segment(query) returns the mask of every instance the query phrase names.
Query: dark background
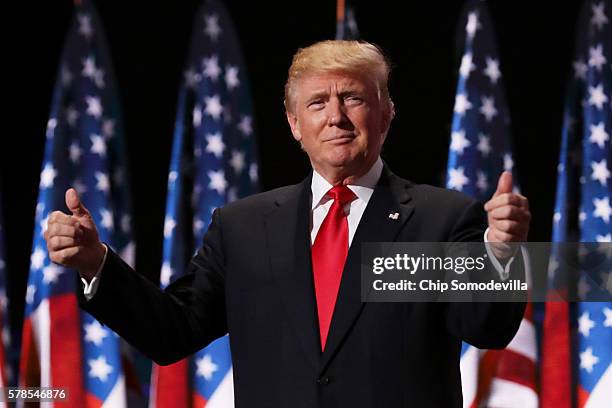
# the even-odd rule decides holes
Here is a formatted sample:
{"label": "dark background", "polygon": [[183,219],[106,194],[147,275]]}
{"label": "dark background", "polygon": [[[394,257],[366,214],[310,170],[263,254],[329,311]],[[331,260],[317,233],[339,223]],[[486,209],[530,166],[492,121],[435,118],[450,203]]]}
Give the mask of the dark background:
{"label": "dark background", "polygon": [[[166,186],[177,93],[187,51],[193,15],[201,1],[189,0],[159,2],[99,0],[95,2],[105,27],[121,98],[133,190],[138,270],[156,281],[160,267]],[[390,86],[397,114],[382,155],[395,173],[417,182],[441,185],[445,171],[457,73],[461,55],[455,35],[463,1],[398,2],[365,0],[353,2],[361,37],[381,45],[395,65]],[[3,76],[3,98],[7,103],[0,142],[0,176],[7,246],[8,290],[12,303],[12,325],[18,329],[21,324],[45,131],[58,62],[73,8],[71,0],[14,3],[4,6],[5,33],[2,59],[9,72]],[[497,33],[502,71],[512,118],[515,146],[515,160],[523,192],[530,200],[533,220],[530,235],[531,241],[548,241],[551,228],[565,82],[571,72],[575,23],[580,4],[578,0],[559,2],[513,1],[489,1]],[[285,120],[282,101],[283,87],[291,57],[298,47],[335,36],[335,0],[281,3],[225,0],[242,40],[255,103],[262,189],[266,190],[302,180],[310,165],[293,140]]]}

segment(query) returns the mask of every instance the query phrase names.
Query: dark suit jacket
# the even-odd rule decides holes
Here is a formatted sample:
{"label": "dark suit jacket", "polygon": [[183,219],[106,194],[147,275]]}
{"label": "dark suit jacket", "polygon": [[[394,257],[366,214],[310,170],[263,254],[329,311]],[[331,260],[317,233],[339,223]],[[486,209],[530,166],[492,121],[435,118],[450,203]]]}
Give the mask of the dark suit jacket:
{"label": "dark suit jacket", "polygon": [[[310,177],[301,183],[252,196],[216,210],[202,247],[191,261],[188,273],[163,291],[132,269],[110,250],[96,295],[89,302],[79,293],[82,307],[161,365],[172,363],[196,351],[229,331],[234,371],[236,407],[386,407],[460,407],[462,402],[459,366],[461,339],[481,348],[502,348],[513,338],[523,314],[524,303],[361,303],[360,298],[360,243],[382,241],[482,241],[486,220],[482,205],[460,193],[404,181],[385,169],[359,224],[348,255],[325,351],[321,354],[310,257]],[[399,220],[389,219],[389,212],[399,212]]]}

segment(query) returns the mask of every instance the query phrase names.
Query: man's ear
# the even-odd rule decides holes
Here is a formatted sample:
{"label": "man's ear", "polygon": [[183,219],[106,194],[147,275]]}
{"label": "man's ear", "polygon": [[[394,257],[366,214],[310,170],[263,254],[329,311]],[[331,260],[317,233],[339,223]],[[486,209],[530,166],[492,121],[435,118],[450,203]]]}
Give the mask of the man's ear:
{"label": "man's ear", "polygon": [[388,133],[390,126],[391,123],[394,118],[395,114],[395,111],[393,102],[390,102],[390,106],[388,110],[383,111],[382,116],[383,114],[382,123],[382,128],[383,134],[385,138]]}
{"label": "man's ear", "polygon": [[286,116],[291,129],[292,134],[295,140],[299,142],[300,142],[302,138],[301,134],[299,130],[298,121],[297,115],[294,114],[288,111],[286,111]]}

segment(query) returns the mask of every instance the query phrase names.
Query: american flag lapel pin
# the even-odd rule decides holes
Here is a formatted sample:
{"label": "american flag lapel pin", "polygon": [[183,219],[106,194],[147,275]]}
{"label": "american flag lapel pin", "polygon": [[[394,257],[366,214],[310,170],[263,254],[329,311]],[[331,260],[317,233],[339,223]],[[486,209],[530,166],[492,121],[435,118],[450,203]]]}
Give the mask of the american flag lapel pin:
{"label": "american flag lapel pin", "polygon": [[389,212],[388,218],[394,220],[398,220],[399,218],[399,213],[397,212],[391,212],[390,214]]}

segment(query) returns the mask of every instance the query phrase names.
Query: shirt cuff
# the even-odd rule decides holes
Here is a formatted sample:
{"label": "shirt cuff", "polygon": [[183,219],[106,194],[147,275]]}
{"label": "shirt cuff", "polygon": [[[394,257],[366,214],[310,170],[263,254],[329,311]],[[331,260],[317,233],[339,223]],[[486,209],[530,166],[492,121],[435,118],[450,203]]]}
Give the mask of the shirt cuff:
{"label": "shirt cuff", "polygon": [[103,259],[94,277],[93,277],[89,283],[85,278],[81,277],[81,280],[83,284],[83,292],[85,297],[88,301],[92,299],[96,292],[98,287],[101,274],[103,268],[105,263],[108,251],[108,247],[104,244],[105,251]]}
{"label": "shirt cuff", "polygon": [[503,267],[501,263],[497,258],[492,250],[490,245],[487,245],[488,241],[487,236],[489,231],[489,227],[485,230],[484,237],[485,247],[490,260],[496,270],[499,274],[501,280],[505,281],[509,278],[510,272],[510,268],[516,256],[511,256]]}

